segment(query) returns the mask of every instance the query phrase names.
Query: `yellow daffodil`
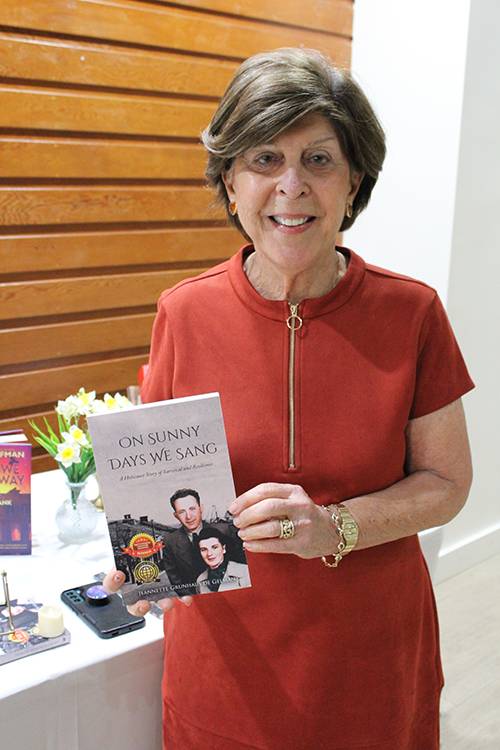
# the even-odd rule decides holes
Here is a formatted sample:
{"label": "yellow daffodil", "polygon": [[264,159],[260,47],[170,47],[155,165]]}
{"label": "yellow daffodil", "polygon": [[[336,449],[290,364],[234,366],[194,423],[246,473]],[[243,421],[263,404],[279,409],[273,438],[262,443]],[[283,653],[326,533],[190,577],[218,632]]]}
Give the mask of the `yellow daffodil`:
{"label": "yellow daffodil", "polygon": [[81,428],[74,424],[70,426],[69,432],[62,431],[61,435],[67,443],[75,443],[83,447],[89,445],[89,441],[85,432]]}
{"label": "yellow daffodil", "polygon": [[86,415],[94,413],[95,409],[96,393],[97,392],[93,391],[87,393],[82,387],[76,395],[77,407],[78,414],[86,416]]}
{"label": "yellow daffodil", "polygon": [[73,441],[72,443],[64,442],[57,446],[57,453],[55,457],[56,460],[65,467],[69,467],[73,464],[79,463],[81,450],[79,445]]}
{"label": "yellow daffodil", "polygon": [[107,411],[113,411],[131,406],[129,399],[117,392],[113,398],[108,392],[104,396],[104,403]]}

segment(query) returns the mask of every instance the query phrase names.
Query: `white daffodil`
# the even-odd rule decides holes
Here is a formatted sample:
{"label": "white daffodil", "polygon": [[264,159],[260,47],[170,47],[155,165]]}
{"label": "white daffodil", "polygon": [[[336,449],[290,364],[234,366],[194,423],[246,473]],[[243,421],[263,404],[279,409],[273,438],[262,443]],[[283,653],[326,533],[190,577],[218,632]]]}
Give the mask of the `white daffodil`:
{"label": "white daffodil", "polygon": [[88,413],[91,414],[100,414],[106,412],[107,410],[106,406],[103,400],[97,398],[93,401],[92,406],[92,410]]}
{"label": "white daffodil", "polygon": [[96,398],[92,403],[88,411],[87,415],[99,414],[107,410],[103,400]]}
{"label": "white daffodil", "polygon": [[46,431],[41,430],[35,423],[30,420],[30,425],[36,431],[35,439],[50,455],[54,457],[71,481],[85,481],[95,470],[95,463],[87,426],[87,417],[92,414],[105,413],[125,408],[133,408],[128,398],[118,393],[113,397],[107,392],[103,400],[96,398],[96,391],[87,392],[81,387],[76,395],[72,395],[63,400],[59,400],[55,409],[58,416],[56,430],[45,417]]}
{"label": "white daffodil", "polygon": [[113,398],[109,393],[105,393],[104,400],[105,406],[108,411],[115,411],[119,409],[127,408],[132,405],[128,398],[124,396],[117,392]]}
{"label": "white daffodil", "polygon": [[86,416],[93,413],[93,406],[96,399],[96,394],[95,390],[87,393],[82,387],[78,392],[76,396],[76,401],[78,414]]}
{"label": "white daffodil", "polygon": [[66,468],[75,463],[80,463],[80,455],[81,447],[75,442],[63,442],[57,446],[57,452],[55,459]]}
{"label": "white daffodil", "polygon": [[89,441],[84,431],[76,425],[71,425],[68,433],[64,431],[61,434],[65,441],[70,444],[75,443],[82,447],[89,445]]}
{"label": "white daffodil", "polygon": [[69,422],[73,418],[75,418],[78,414],[78,409],[77,398],[74,396],[70,396],[63,401],[59,400],[55,410],[60,414]]}

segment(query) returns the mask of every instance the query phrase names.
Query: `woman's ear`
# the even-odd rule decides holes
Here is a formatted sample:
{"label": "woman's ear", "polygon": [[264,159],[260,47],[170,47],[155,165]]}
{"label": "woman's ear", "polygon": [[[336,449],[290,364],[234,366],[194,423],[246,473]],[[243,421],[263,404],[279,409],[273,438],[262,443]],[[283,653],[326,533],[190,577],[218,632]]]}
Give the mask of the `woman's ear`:
{"label": "woman's ear", "polygon": [[356,196],[362,181],[365,175],[365,172],[351,172],[350,180],[351,182],[351,190],[348,196],[348,201],[352,204]]}
{"label": "woman's ear", "polygon": [[236,195],[234,191],[233,183],[234,175],[234,171],[232,167],[226,171],[221,174],[226,190],[230,202],[237,200],[236,199]]}

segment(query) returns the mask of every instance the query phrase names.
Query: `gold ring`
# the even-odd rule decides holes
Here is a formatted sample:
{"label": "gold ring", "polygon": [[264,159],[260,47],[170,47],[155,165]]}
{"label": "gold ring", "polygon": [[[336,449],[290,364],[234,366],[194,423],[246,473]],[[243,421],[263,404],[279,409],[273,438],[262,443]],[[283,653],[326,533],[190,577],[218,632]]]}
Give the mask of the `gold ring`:
{"label": "gold ring", "polygon": [[295,532],[294,527],[293,521],[289,519],[280,520],[280,524],[281,530],[279,538],[287,539],[293,537]]}

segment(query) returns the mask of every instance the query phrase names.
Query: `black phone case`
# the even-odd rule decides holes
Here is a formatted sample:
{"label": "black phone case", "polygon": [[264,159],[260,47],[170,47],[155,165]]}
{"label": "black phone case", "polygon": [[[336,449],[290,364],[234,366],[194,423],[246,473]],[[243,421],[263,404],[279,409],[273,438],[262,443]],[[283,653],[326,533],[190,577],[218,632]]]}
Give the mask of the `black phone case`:
{"label": "black phone case", "polygon": [[111,638],[144,627],[145,623],[144,617],[137,617],[130,614],[123,603],[122,598],[115,594],[109,595],[107,603],[101,606],[91,605],[87,600],[85,594],[88,588],[97,586],[95,582],[63,591],[60,598],[69,607],[101,638]]}

